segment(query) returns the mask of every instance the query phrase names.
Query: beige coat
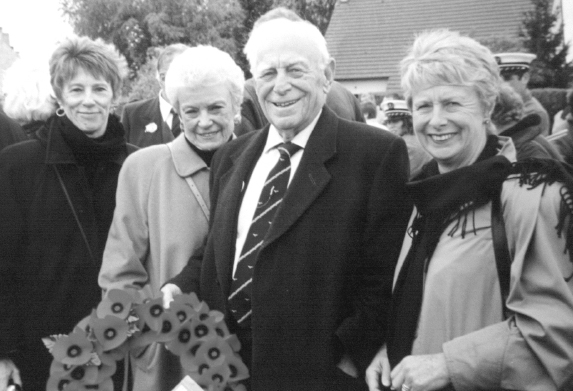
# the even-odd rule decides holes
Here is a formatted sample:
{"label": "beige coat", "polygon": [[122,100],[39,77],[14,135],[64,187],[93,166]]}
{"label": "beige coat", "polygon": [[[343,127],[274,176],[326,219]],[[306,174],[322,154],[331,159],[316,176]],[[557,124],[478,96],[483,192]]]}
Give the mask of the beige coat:
{"label": "beige coat", "polygon": [[[189,146],[182,134],[168,145],[156,145],[137,151],[126,160],[119,175],[115,211],[106,246],[98,282],[104,291],[114,288],[131,288],[143,289],[147,297],[159,297],[160,287],[169,279],[177,275],[186,264],[190,256],[203,245],[208,231],[209,169],[203,161]],[[137,366],[134,378],[134,389],[140,391],[151,390],[155,391],[170,390],[181,380],[178,361],[169,353],[159,354],[163,347],[153,346],[135,361]],[[189,178],[193,181],[200,195],[195,195],[188,182]]]}
{"label": "beige coat", "polygon": [[[502,315],[501,297],[491,237],[491,203],[478,208],[468,224],[474,227],[463,239],[459,229],[450,237],[451,226],[446,228],[431,259],[424,283],[424,297],[420,315],[417,335],[411,352],[416,355],[445,352],[449,374],[455,390],[496,389],[529,390],[546,390],[569,389],[573,384],[573,280],[568,283],[563,278],[573,273],[573,267],[565,250],[565,237],[559,238],[555,229],[561,198],[559,192],[561,185],[539,186],[531,190],[519,185],[519,179],[509,179],[504,182],[501,198],[509,246],[513,257],[509,295],[506,303],[513,316],[504,321]],[[515,162],[515,149],[509,138],[502,138],[505,142],[501,153]],[[398,273],[409,246],[406,242],[399,261]]]}

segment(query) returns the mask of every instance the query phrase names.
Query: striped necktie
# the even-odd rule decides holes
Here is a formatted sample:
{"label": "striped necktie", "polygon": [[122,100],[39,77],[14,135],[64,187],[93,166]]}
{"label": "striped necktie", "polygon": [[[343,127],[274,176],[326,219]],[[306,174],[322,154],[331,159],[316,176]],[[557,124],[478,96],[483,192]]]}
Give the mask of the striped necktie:
{"label": "striped necktie", "polygon": [[171,108],[172,119],[171,128],[172,134],[173,132],[174,137],[177,137],[181,132],[180,124],[180,120],[178,115],[173,108],[172,110]]}
{"label": "striped necktie", "polygon": [[269,174],[264,184],[240,257],[236,268],[231,287],[231,293],[229,297],[229,307],[238,324],[242,327],[250,327],[251,319],[251,289],[253,274],[253,269],[256,263],[259,251],[263,244],[266,235],[272,223],[276,212],[287,190],[291,166],[290,157],[299,150],[300,146],[289,142],[280,144],[276,147],[280,154],[280,158]]}

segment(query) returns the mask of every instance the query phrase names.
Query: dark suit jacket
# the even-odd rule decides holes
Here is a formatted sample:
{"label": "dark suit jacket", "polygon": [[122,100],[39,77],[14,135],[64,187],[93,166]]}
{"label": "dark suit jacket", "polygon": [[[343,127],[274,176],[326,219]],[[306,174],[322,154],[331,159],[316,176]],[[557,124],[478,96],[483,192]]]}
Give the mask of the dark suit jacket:
{"label": "dark suit jacket", "polygon": [[[126,134],[127,142],[135,145],[141,148],[153,145],[167,143],[175,139],[167,123],[163,120],[160,110],[159,97],[130,103],[124,107],[121,119]],[[146,127],[151,123],[155,123],[156,129],[154,132],[146,132]]]}
{"label": "dark suit jacket", "polygon": [[[235,128],[234,133],[238,136],[245,134],[252,131],[261,129],[269,123],[263,112],[257,97],[255,87],[255,82],[252,77],[245,82],[243,101],[241,107],[241,122]],[[326,104],[338,117],[352,121],[365,122],[363,117],[358,99],[340,83],[333,81],[330,91],[327,95]]]}
{"label": "dark suit jacket", "polygon": [[[253,390],[344,390],[341,379],[345,376],[336,366],[345,351],[362,370],[370,361],[384,340],[384,325],[390,302],[393,273],[411,209],[404,189],[408,174],[408,157],[404,141],[388,132],[381,132],[364,124],[340,119],[326,107],[310,137],[298,169],[278,210],[255,264],[252,291],[252,340],[251,384]],[[225,145],[215,155],[211,171],[212,224],[202,263],[193,257],[182,273],[171,281],[187,292],[194,291],[213,308],[226,313],[233,267],[238,213],[241,205],[242,192],[267,140],[268,126],[259,132],[252,132]],[[362,373],[358,381],[364,384]]]}

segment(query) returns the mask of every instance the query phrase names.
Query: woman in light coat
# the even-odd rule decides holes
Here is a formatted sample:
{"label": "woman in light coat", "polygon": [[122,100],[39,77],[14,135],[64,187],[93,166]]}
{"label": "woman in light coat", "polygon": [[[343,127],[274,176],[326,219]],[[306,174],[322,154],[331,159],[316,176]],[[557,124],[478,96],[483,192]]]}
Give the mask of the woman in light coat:
{"label": "woman in light coat", "polygon": [[491,116],[500,85],[498,66],[490,51],[472,39],[446,30],[423,33],[416,40],[409,54],[402,62],[402,85],[412,112],[414,129],[422,145],[434,158],[407,187],[416,208],[398,268],[386,342],[366,372],[370,390],[379,390],[383,384],[402,391],[454,390],[571,390],[573,384],[573,178],[559,162],[552,160],[516,161],[516,151],[511,138],[494,135]]}
{"label": "woman in light coat", "polygon": [[[139,151],[127,160],[120,174],[117,195],[117,205],[105,250],[99,281],[101,287],[106,291],[113,288],[134,288],[144,290],[144,297],[159,297],[161,285],[179,273],[191,256],[202,247],[207,236],[209,216],[209,168],[212,156],[218,148],[233,137],[234,125],[238,122],[244,82],[243,73],[228,54],[210,46],[201,46],[187,49],[173,61],[166,75],[166,94],[180,118],[183,133],[169,144],[152,146]],[[171,391],[182,378],[179,360],[162,346],[156,344],[134,356],[134,390]]]}

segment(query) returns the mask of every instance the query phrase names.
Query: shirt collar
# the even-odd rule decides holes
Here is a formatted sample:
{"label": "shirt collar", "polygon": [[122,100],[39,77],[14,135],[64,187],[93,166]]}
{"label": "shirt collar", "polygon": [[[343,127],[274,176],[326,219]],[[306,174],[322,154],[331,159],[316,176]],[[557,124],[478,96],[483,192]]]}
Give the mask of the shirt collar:
{"label": "shirt collar", "polygon": [[[299,146],[304,149],[312,132],[315,127],[322,112],[322,108],[317,115],[310,124],[296,135],[291,141],[293,143]],[[283,138],[280,135],[276,127],[271,123],[266,143],[264,149],[264,153],[266,153],[280,144],[284,142]]]}
{"label": "shirt collar", "polygon": [[164,121],[168,119],[171,112],[172,106],[168,101],[163,98],[160,90],[159,97],[159,102],[161,115]]}

